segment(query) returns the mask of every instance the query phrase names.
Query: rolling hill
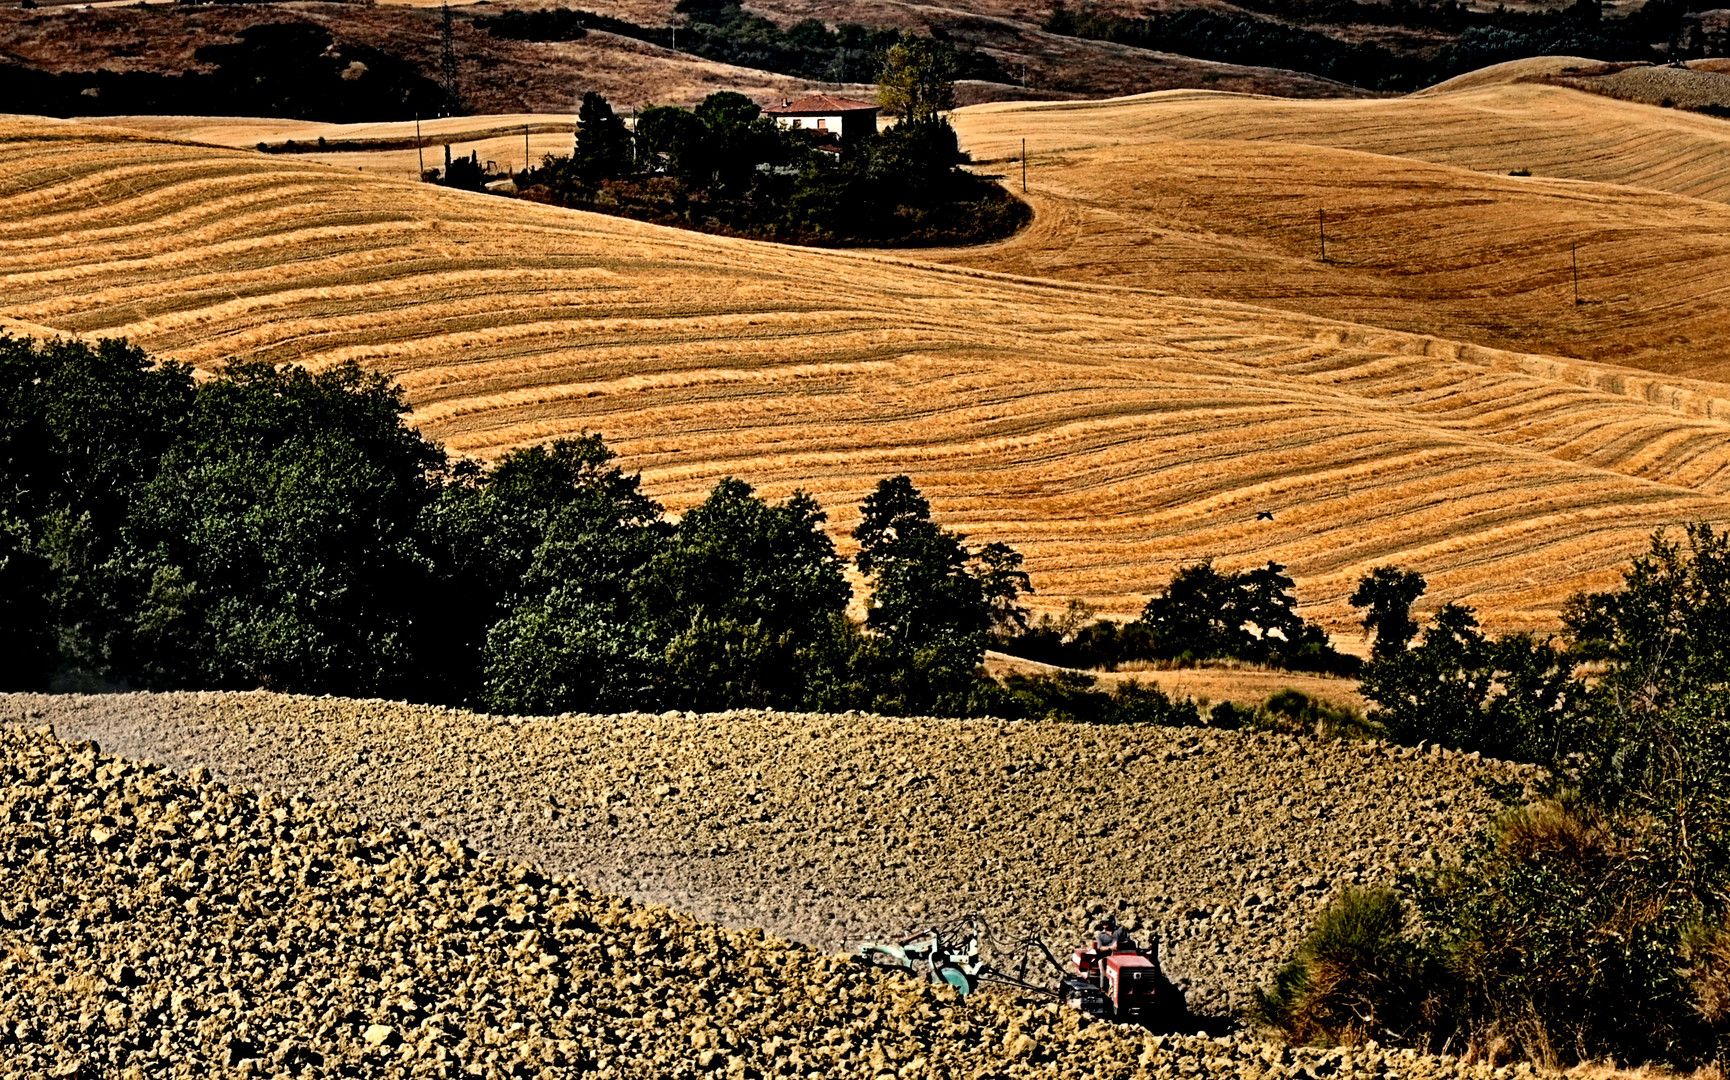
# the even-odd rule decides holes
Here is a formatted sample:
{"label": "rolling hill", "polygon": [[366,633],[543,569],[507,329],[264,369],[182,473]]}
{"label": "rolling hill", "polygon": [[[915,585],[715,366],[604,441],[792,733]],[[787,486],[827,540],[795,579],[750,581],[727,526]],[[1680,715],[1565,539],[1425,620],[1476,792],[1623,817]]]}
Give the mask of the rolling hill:
{"label": "rolling hill", "polygon": [[[1730,394],[1722,385],[1322,318],[1263,296],[1260,306],[1079,281],[1040,280],[885,253],[816,251],[699,235],[137,133],[15,118],[0,125],[0,316],[73,333],[128,336],[157,354],[210,368],[236,356],[323,366],[351,359],[401,380],[419,426],[455,450],[485,457],[560,435],[599,430],[670,508],[690,506],[722,475],[739,475],[773,496],[806,487],[828,508],[838,534],[851,527],[855,503],[881,476],[908,471],[947,524],[1024,550],[1043,606],[1081,597],[1112,613],[1131,614],[1178,564],[1214,555],[1233,567],[1273,558],[1292,567],[1310,614],[1342,627],[1352,618],[1343,601],[1357,575],[1386,562],[1417,567],[1432,580],[1430,600],[1469,599],[1493,626],[1548,628],[1571,591],[1613,585],[1616,567],[1666,523],[1730,517]],[[1607,217],[1679,207],[1706,233],[1726,210],[1708,201],[1576,181]],[[1530,207],[1483,174],[1407,161],[1415,175],[1481,183],[1454,213],[1471,220],[1505,200],[1512,226]],[[1025,239],[959,257],[1001,268],[1066,248],[1050,238],[1063,210],[1042,196],[1040,221]],[[1215,138],[1189,147],[1229,184],[1247,152],[1322,153]],[[1346,192],[1388,155],[1333,149],[1363,166],[1335,181]],[[1337,269],[1315,269],[1319,297]],[[1035,183],[1056,185],[1056,162]],[[969,115],[968,139],[986,145]]]}
{"label": "rolling hill", "polygon": [[[1021,139],[1028,140],[1030,198],[1040,212],[1035,228],[997,247],[941,257],[994,270],[1164,290],[1191,296],[1236,300],[1510,349],[1615,363],[1681,377],[1730,380],[1730,206],[1730,127],[1724,121],[1534,84],[1510,84],[1381,101],[1281,101],[1190,91],[1103,102],[980,106],[960,113],[957,127],[978,159],[1019,179]],[[1573,266],[1578,258],[1580,305],[1573,301]],[[1320,257],[1324,214],[1328,261]]]}

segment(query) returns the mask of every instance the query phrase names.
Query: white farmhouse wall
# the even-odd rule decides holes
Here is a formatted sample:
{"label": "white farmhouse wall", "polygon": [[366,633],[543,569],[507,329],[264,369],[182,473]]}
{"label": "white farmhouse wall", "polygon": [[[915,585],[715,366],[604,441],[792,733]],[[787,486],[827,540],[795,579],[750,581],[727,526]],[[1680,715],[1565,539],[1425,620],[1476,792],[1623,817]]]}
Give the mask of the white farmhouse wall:
{"label": "white farmhouse wall", "polygon": [[815,130],[824,130],[839,134],[842,129],[842,117],[838,114],[820,117],[816,116],[781,116],[777,117],[778,122],[785,126],[796,128],[803,128]]}

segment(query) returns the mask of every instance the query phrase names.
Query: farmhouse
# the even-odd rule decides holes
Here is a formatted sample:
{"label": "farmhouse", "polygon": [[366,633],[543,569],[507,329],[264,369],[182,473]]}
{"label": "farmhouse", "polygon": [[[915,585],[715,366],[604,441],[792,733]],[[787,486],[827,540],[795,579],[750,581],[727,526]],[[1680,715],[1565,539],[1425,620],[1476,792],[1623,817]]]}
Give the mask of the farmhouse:
{"label": "farmhouse", "polygon": [[783,126],[804,128],[832,133],[844,141],[875,133],[877,125],[878,107],[872,103],[824,94],[793,100],[783,100],[783,104],[767,106],[763,111]]}

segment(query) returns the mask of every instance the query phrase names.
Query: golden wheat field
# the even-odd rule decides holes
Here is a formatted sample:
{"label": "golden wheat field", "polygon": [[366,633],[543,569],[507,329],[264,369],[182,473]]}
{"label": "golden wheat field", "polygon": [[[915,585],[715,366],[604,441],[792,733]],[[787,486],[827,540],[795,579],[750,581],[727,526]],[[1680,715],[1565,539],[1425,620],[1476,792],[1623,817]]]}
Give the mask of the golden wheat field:
{"label": "golden wheat field", "polygon": [[[1605,361],[1679,376],[1730,380],[1730,205],[1730,123],[1538,84],[1512,84],[1380,101],[1251,99],[1194,90],[1106,102],[977,107],[959,115],[958,128],[975,155],[1019,185],[1021,140],[1028,140],[1030,198],[1040,212],[1036,226],[1004,245],[945,257],[994,269],[1241,301],[1510,349]],[[1573,299],[1577,260],[1580,304]]]}
{"label": "golden wheat field", "polygon": [[[739,475],[776,497],[801,486],[820,497],[839,535],[851,526],[856,502],[882,476],[908,471],[947,524],[1024,550],[1043,606],[1082,598],[1111,613],[1131,614],[1177,565],[1212,555],[1233,568],[1272,558],[1291,566],[1310,614],[1343,628],[1352,581],[1375,564],[1413,565],[1431,579],[1430,601],[1468,599],[1497,627],[1550,627],[1569,592],[1606,585],[1656,526],[1730,516],[1730,389],[1567,357],[1519,353],[1260,306],[1079,281],[1039,280],[885,253],[817,251],[700,235],[322,166],[305,160],[62,123],[0,119],[0,316],[76,334],[128,336],[155,353],[210,369],[235,356],[324,366],[350,359],[401,380],[419,426],[454,450],[484,457],[561,435],[598,430],[674,511],[693,504],[721,475]],[[1658,198],[1649,191],[1575,182],[1613,216]],[[1495,205],[1500,187],[1485,178],[1460,213]],[[1667,195],[1711,226],[1716,204]],[[974,261],[1013,267],[1018,241]],[[1228,180],[1240,159],[1223,151],[1214,169]],[[1035,239],[1057,212],[1042,198]],[[986,141],[969,113],[968,139]],[[1452,168],[1458,184],[1483,176]]]}

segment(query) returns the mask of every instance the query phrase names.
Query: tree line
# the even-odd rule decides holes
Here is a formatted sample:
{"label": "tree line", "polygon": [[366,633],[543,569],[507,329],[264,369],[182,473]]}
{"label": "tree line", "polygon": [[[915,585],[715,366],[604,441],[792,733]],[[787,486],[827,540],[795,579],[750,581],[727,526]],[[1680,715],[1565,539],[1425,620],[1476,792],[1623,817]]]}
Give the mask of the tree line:
{"label": "tree line", "polygon": [[[591,29],[645,41],[718,62],[784,74],[819,82],[869,82],[881,67],[885,52],[910,35],[895,29],[839,21],[831,31],[820,19],[808,18],[785,27],[746,11],[734,0],[679,0],[673,11],[683,22],[650,27],[613,16],[572,8],[514,9],[475,19],[476,27],[495,37],[531,41],[565,41],[581,39]],[[957,48],[958,77],[1006,83],[1010,79],[993,56],[967,48]]]}
{"label": "tree line", "polygon": [[1238,660],[1292,670],[1351,676],[1361,668],[1357,658],[1336,651],[1323,627],[1298,616],[1295,584],[1278,562],[1238,572],[1220,572],[1210,560],[1178,569],[1170,583],[1150,599],[1139,618],[1126,623],[1094,618],[1086,606],[1075,601],[1062,617],[1043,616],[1038,624],[997,640],[995,647],[1014,655],[1071,668],[1115,670],[1126,662],[1153,661],[1182,666],[1223,659]]}
{"label": "tree line", "polygon": [[[944,113],[954,107],[955,49],[929,38],[907,37],[886,50],[878,98],[898,119],[891,128],[846,135],[782,126],[746,96],[728,90],[710,94],[692,110],[657,105],[643,110],[630,127],[602,94],[587,92],[580,105],[573,154],[551,155],[515,178],[522,197],[661,223],[774,240],[830,245],[976,243],[1010,236],[1032,218],[1029,208],[990,178],[975,175],[961,167],[969,161]],[[484,179],[476,168],[455,162],[442,182],[479,189]]]}
{"label": "tree line", "polygon": [[703,502],[673,521],[593,434],[513,451],[489,468],[451,457],[407,425],[400,389],[350,364],[320,372],[239,362],[205,381],[123,342],[0,340],[0,687],[251,689],[393,697],[519,712],[742,707],[1197,723],[1195,707],[1139,686],[1107,694],[1072,680],[1056,692],[1034,679],[999,684],[979,667],[990,636],[1026,621],[1020,599],[1031,587],[1019,554],[1001,542],[976,545],[932,520],[928,502],[905,475],[883,480],[861,505],[855,564],[871,588],[863,626],[846,615],[852,593],[819,505],[806,494],[769,502],[738,478],[721,479]]}
{"label": "tree line", "polygon": [[[1075,10],[1056,0],[1044,20],[1045,30],[1062,35],[1109,41],[1223,62],[1297,70],[1375,90],[1406,93],[1499,62],[1548,55],[1583,56],[1618,61],[1655,61],[1682,55],[1689,7],[1678,0],[1656,0],[1617,18],[1604,18],[1599,0],[1578,0],[1563,9],[1477,11],[1455,2],[1375,4],[1349,0],[1242,0],[1235,8],[1180,8],[1132,17],[1101,11],[1085,3]],[[1328,30],[1364,24],[1409,26],[1449,35],[1443,42],[1418,48],[1397,48],[1371,41],[1353,40]]]}
{"label": "tree line", "polygon": [[1562,1066],[1585,1061],[1662,1062],[1686,1069],[1730,1060],[1730,649],[1730,536],[1697,523],[1680,540],[1658,533],[1615,590],[1577,595],[1566,607],[1560,639],[1484,634],[1468,606],[1445,604],[1421,631],[1409,610],[1426,586],[1419,573],[1389,567],[1365,577],[1356,596],[1375,641],[1361,690],[1376,706],[1369,716],[1394,740],[1471,750],[1545,766],[1535,802],[1510,796],[1509,809],[1457,860],[1408,872],[1396,889],[1350,889],[1326,909],[1296,957],[1258,997],[1261,1019],[1297,1038],[1326,1042],[1362,1038]]}

